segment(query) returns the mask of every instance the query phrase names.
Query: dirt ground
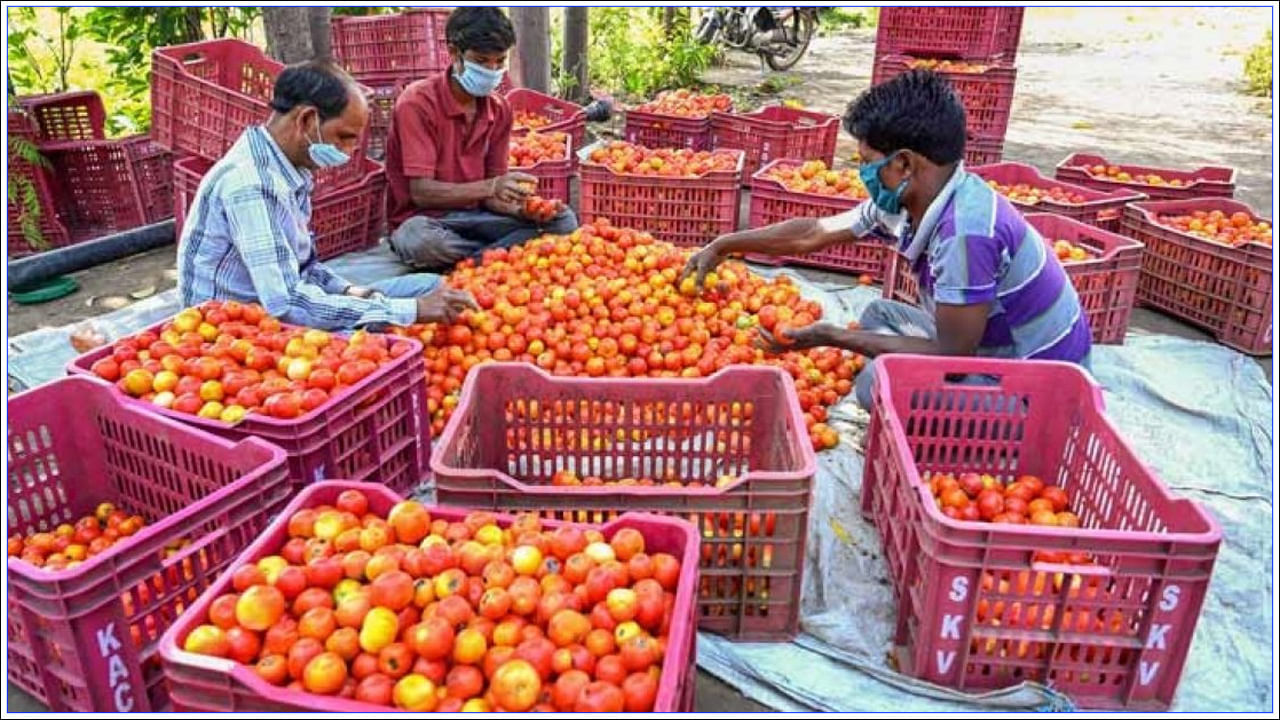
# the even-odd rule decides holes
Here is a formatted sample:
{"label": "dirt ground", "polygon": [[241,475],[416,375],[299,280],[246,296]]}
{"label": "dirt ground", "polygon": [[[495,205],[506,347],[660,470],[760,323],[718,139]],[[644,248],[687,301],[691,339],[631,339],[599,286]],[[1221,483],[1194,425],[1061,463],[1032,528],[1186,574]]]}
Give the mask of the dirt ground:
{"label": "dirt ground", "polygon": [[[1210,164],[1231,165],[1239,169],[1237,197],[1266,215],[1274,217],[1271,102],[1245,96],[1239,92],[1244,50],[1259,40],[1270,21],[1269,9],[1192,9],[1034,8],[1027,10],[1018,58],[1019,76],[1004,158],[1032,164],[1047,173],[1071,151],[1094,150],[1127,163],[1191,167]],[[110,311],[101,300],[153,287],[156,293],[173,286],[174,247],[167,247],[76,273],[81,289],[67,298],[37,306],[20,306],[9,300],[9,335],[15,335],[44,326],[59,326]],[[810,108],[836,113],[869,84],[874,48],[874,30],[853,30],[815,40],[809,53],[793,71],[769,83],[785,97],[800,99]],[[765,709],[705,673],[699,673],[697,711],[750,712]],[[731,52],[727,66],[708,71],[706,80],[745,89],[759,85],[764,78],[755,57]],[[1209,337],[1172,319],[1144,310],[1134,311],[1133,327],[1198,339]],[[40,710],[40,706],[9,685],[11,710]],[[852,141],[842,135],[838,155],[847,158],[853,153]],[[1271,358],[1260,361],[1271,378]]]}

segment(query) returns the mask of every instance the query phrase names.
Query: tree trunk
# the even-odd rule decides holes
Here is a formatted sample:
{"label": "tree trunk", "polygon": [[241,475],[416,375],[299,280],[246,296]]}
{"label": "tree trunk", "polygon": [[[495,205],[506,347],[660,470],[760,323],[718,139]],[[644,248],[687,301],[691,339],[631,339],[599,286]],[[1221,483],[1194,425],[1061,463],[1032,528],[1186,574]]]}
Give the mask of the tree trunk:
{"label": "tree trunk", "polygon": [[509,11],[517,37],[518,73],[518,85],[544,93],[548,91],[550,83],[550,21],[548,7],[511,7]]}
{"label": "tree trunk", "polygon": [[588,24],[589,8],[571,6],[564,9],[563,53],[562,62],[562,73],[570,87],[561,89],[567,98],[579,103],[583,103],[589,100],[589,83],[588,48],[589,37]]}
{"label": "tree trunk", "polygon": [[673,37],[675,28],[677,8],[672,6],[665,6],[663,14],[663,27],[665,36],[669,39]]}
{"label": "tree trunk", "polygon": [[263,10],[263,19],[268,48],[268,54],[282,63],[289,64],[310,60],[314,55],[308,7],[265,6]]}
{"label": "tree trunk", "polygon": [[310,32],[314,58],[332,60],[331,37],[331,17],[332,7],[310,7],[308,17],[310,24]]}
{"label": "tree trunk", "polygon": [[200,41],[204,39],[202,11],[200,7],[188,7],[184,9],[185,29],[185,37],[182,41],[187,43]]}

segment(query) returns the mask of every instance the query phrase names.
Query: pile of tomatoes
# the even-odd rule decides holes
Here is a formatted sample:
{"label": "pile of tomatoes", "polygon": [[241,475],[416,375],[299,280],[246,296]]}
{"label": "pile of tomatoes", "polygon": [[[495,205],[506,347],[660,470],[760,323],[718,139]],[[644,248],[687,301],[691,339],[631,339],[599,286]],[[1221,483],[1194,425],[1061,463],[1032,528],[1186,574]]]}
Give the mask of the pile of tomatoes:
{"label": "pile of tomatoes", "polygon": [[520,136],[512,136],[510,141],[509,166],[516,168],[531,167],[545,160],[564,160],[567,156],[568,134],[561,132],[542,133],[530,132]]}
{"label": "pile of tomatoes", "polygon": [[1130,173],[1117,166],[1092,165],[1085,168],[1086,172],[1095,179],[1119,182],[1145,184],[1155,186],[1182,187],[1186,184],[1182,180],[1175,178],[1166,180],[1160,175],[1152,173]]}
{"label": "pile of tomatoes", "polygon": [[1051,246],[1058,259],[1064,263],[1079,262],[1089,260],[1092,256],[1091,252],[1086,248],[1064,239],[1058,239],[1051,242]]}
{"label": "pile of tomatoes", "polygon": [[834,170],[828,168],[824,161],[812,160],[800,164],[780,163],[771,167],[762,177],[778,181],[790,191],[829,196],[836,196],[859,200],[867,199],[867,194],[857,171],[849,169]]}
{"label": "pile of tomatoes", "polygon": [[515,110],[513,118],[513,128],[520,130],[527,129],[534,130],[539,129],[551,124],[552,120],[544,114],[523,110]]}
{"label": "pile of tomatoes", "polygon": [[520,515],[509,528],[500,527],[493,513],[473,512],[457,523],[438,518],[414,500],[397,503],[384,518],[370,511],[368,498],[356,489],[341,492],[334,505],[300,510],[287,520],[289,539],[278,553],[232,571],[232,592],[214,599],[205,622],[182,639],[185,650],[249,664],[268,684],[414,711],[652,711],[655,703],[681,569],[680,560],[666,553],[647,553],[645,537],[636,529],[622,528],[607,540],[599,531],[569,524],[546,530],[535,515]]}
{"label": "pile of tomatoes", "polygon": [[1255,242],[1270,246],[1272,241],[1272,229],[1269,223],[1262,221],[1256,221],[1247,213],[1238,211],[1229,215],[1220,210],[1195,211],[1187,215],[1159,215],[1156,220],[1161,225],[1197,236],[1216,243],[1229,246],[1237,246],[1251,242]]}
{"label": "pile of tomatoes", "polygon": [[297,418],[325,404],[332,395],[376,372],[379,367],[411,351],[411,343],[389,341],[386,335],[355,332],[349,340],[324,331],[283,325],[257,304],[232,301],[210,301],[198,307],[185,309],[155,332],[146,331],[115,342],[111,354],[92,364],[91,372],[116,384],[125,394],[178,412],[235,424],[252,411],[283,419]]}
{"label": "pile of tomatoes", "polygon": [[589,162],[607,167],[616,174],[681,177],[700,177],[710,172],[732,172],[738,168],[742,153],[735,150],[697,151],[687,148],[665,148],[653,149],[621,141],[612,141],[592,151],[589,156]]}
{"label": "pile of tomatoes", "polygon": [[429,379],[428,403],[437,435],[457,404],[461,384],[471,367],[489,361],[517,361],[535,364],[553,374],[601,377],[705,377],[731,364],[768,364],[782,367],[792,376],[815,449],[831,448],[839,441],[836,432],[826,424],[827,408],[851,391],[853,378],[864,359],[833,348],[818,348],[770,356],[756,346],[757,328],[801,327],[822,319],[821,305],[804,299],[786,276],[768,280],[752,274],[741,262],[730,261],[708,275],[700,294],[692,278],[679,279],[690,252],[656,240],[651,235],[598,220],[566,236],[542,236],[519,247],[485,252],[480,263],[464,260],[449,277],[450,285],[471,291],[482,311],[464,313],[453,326],[417,325],[393,331],[422,339]]}
{"label": "pile of tomatoes", "polygon": [[692,118],[706,117],[713,111],[727,112],[732,110],[733,104],[732,99],[727,94],[702,94],[686,89],[659,92],[654,100],[642,104],[633,109],[642,112]]}
{"label": "pile of tomatoes", "polygon": [[146,525],[145,520],[140,515],[129,515],[112,504],[104,502],[99,504],[92,515],[87,515],[77,520],[74,524],[62,523],[51,532],[38,532],[25,535],[14,535],[8,538],[8,556],[51,571],[61,570],[77,566],[89,558],[102,553],[121,540],[134,535]]}
{"label": "pile of tomatoes", "polygon": [[988,185],[1014,202],[1026,205],[1034,205],[1045,201],[1061,204],[1079,205],[1087,202],[1087,198],[1082,194],[1060,186],[1052,185],[1043,187],[1035,186],[1025,183],[1019,183],[1012,185],[1006,185],[990,179]]}
{"label": "pile of tomatoes", "polygon": [[682,487],[713,487],[719,489],[730,486],[737,482],[739,478],[731,475],[723,475],[718,477],[712,486],[696,480],[683,480],[673,477],[663,479],[627,477],[618,479],[607,479],[593,475],[582,476],[571,470],[559,470],[553,474],[550,484],[557,487],[598,486],[641,486],[654,487],[659,486]]}

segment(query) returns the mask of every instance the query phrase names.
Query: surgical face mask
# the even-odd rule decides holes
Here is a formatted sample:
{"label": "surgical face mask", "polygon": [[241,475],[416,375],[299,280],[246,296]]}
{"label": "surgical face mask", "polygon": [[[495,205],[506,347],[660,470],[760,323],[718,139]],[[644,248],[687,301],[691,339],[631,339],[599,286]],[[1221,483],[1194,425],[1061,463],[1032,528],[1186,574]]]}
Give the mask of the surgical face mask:
{"label": "surgical face mask", "polygon": [[320,130],[319,118],[317,115],[317,140],[313,142],[308,138],[309,143],[308,152],[311,161],[321,168],[331,168],[343,165],[350,161],[350,156],[332,144],[324,142]]}
{"label": "surgical face mask", "polygon": [[499,86],[505,73],[504,69],[493,70],[474,62],[463,60],[463,72],[453,71],[453,76],[465,92],[474,97],[484,97],[493,93]]}
{"label": "surgical face mask", "polygon": [[909,179],[905,178],[900,182],[897,188],[891,190],[885,187],[880,178],[879,171],[899,153],[895,151],[878,161],[862,164],[859,169],[860,177],[869,197],[877,207],[886,213],[894,215],[899,214],[902,208],[902,196],[908,185]]}

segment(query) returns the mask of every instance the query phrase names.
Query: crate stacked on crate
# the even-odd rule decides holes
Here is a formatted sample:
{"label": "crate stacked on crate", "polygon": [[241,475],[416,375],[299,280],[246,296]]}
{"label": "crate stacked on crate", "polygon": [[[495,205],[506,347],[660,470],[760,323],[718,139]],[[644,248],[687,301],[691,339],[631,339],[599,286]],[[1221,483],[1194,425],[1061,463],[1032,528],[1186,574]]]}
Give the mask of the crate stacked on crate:
{"label": "crate stacked on crate", "polygon": [[438,502],[448,505],[509,511],[533,510],[553,519],[600,522],[632,510],[687,518],[702,531],[701,582],[697,601],[699,628],[740,640],[787,641],[797,632],[808,520],[816,462],[792,381],[778,368],[734,367],[698,380],[656,379],[643,381],[552,376],[535,367],[517,364],[494,364],[475,367],[466,379],[461,401],[432,452]]}
{"label": "crate stacked on crate", "polygon": [[1118,231],[1123,210],[1128,203],[1145,199],[1145,194],[1123,186],[1104,190],[1085,187],[1047,178],[1031,165],[1008,162],[971,167],[970,171],[987,181],[989,185],[1009,199],[1018,210],[1025,214],[1043,212],[1057,214],[1111,231]]}
{"label": "crate stacked on crate", "polygon": [[[1093,341],[1100,344],[1123,344],[1134,304],[1143,260],[1143,244],[1131,238],[1063,216],[1045,213],[1027,214],[1027,221],[1043,238],[1053,254],[1062,262],[1088,318]],[[900,253],[890,250],[885,263],[883,293],[885,298],[912,304],[918,303],[919,294],[916,276]]]}
{"label": "crate stacked on crate", "polygon": [[[97,91],[74,92],[18,97],[19,113],[9,113],[16,120],[10,133],[33,142],[46,164],[37,183],[37,197],[41,199],[41,215],[48,217],[48,224],[42,222],[42,232],[51,247],[59,247],[161,221],[173,214],[171,154],[142,134],[114,140],[105,139],[105,109]],[[35,251],[25,240],[17,241],[11,229],[11,258]],[[23,176],[34,177],[27,168],[16,167]],[[15,235],[22,237],[19,227]]]}
{"label": "crate stacked on crate", "polygon": [[[258,47],[235,39],[221,39],[156,49],[153,53],[151,88],[153,135],[157,143],[185,157],[174,165],[180,189],[175,198],[174,216],[182,220],[204,172],[227,152],[249,126],[265,122],[271,113],[269,105],[275,79],[284,66],[266,56]],[[385,175],[381,164],[365,159],[369,138],[367,131],[351,163],[317,173],[312,202],[312,224],[318,256],[327,257],[376,245],[385,225]]]}
{"label": "crate stacked on crate", "polygon": [[1237,172],[1235,168],[1222,166],[1205,166],[1191,171],[1148,166],[1112,164],[1104,156],[1087,153],[1073,153],[1056,165],[1054,178],[1080,186],[1106,191],[1125,189],[1144,194],[1151,200],[1179,200],[1200,197],[1234,197]]}
{"label": "crate stacked on crate", "polygon": [[76,377],[58,380],[8,400],[8,498],[8,679],[55,712],[156,712],[170,708],[168,688],[158,658],[158,639],[260,532],[290,496],[283,451],[254,437],[231,442],[129,404],[105,381]]}
{"label": "crate stacked on crate", "polygon": [[[1100,389],[1077,367],[1061,363],[893,355],[877,361],[861,509],[879,530],[898,605],[897,667],[906,674],[966,692],[982,692],[1030,681],[1049,685],[1085,708],[1167,709],[1173,701],[1209,584],[1222,535],[1220,526],[1196,503],[1173,495],[1131,449],[1104,413]],[[993,387],[958,384],[956,373],[994,377]]]}
{"label": "crate stacked on crate", "polygon": [[[453,564],[438,576],[441,593],[407,605],[397,616],[387,608],[398,605],[381,599],[385,581],[373,580],[375,609],[365,611],[360,643],[393,664],[392,655],[405,658],[406,667],[385,685],[386,692],[327,693],[316,674],[287,686],[271,684],[254,665],[215,655],[201,646],[200,632],[207,634],[219,598],[235,594],[233,574],[224,575],[165,633],[158,646],[176,710],[186,712],[313,712],[318,710],[372,714],[392,709],[447,712],[543,709],[565,711],[595,709],[670,712],[689,712],[694,708],[696,643],[694,619],[700,546],[697,530],[681,520],[631,512],[608,522],[587,524],[533,518],[403,503],[400,496],[379,486],[330,480],[301,491],[254,544],[239,557],[233,567],[251,566],[266,557],[286,553],[301,529],[317,526],[324,507],[363,507],[365,515],[418,532],[410,522],[419,517],[428,557],[438,558],[447,541],[465,532],[468,540],[460,558],[446,550]],[[632,589],[639,602],[633,620],[617,624],[617,634],[586,618],[590,609],[529,612],[512,633],[513,621],[498,623],[472,611],[467,603],[449,604],[468,595],[448,593],[445,580],[457,577],[465,586],[486,586],[470,555],[475,548],[492,546],[512,564],[501,563],[513,576],[536,558],[528,551],[540,546],[542,588],[569,577],[568,561],[587,560],[589,552],[640,547],[655,569],[651,578],[606,583],[615,590]],[[581,670],[576,649],[572,669],[552,664],[553,640],[570,649],[586,647],[588,630],[611,638],[637,674],[655,673],[649,683],[621,683],[630,671],[617,664],[621,677],[599,671],[595,687],[583,688],[594,678]],[[470,600],[484,611],[508,604],[513,617],[526,597],[538,598],[538,583],[523,575]],[[407,583],[420,566],[406,562],[403,571],[385,573],[394,581]],[[439,622],[462,607],[473,622]],[[338,552],[334,564],[354,559],[355,553]],[[560,549],[577,547],[580,538],[583,552],[555,555]],[[660,655],[643,652],[655,640],[661,643]],[[589,692],[606,704],[598,707],[582,697]],[[615,565],[636,558],[617,552]],[[433,649],[436,637],[443,637],[443,653]],[[400,645],[390,644],[399,634],[390,623],[404,633]],[[660,597],[656,618],[649,600]],[[590,692],[611,684],[604,696]],[[635,688],[626,698],[620,686]],[[302,614],[296,607],[280,616]],[[361,661],[356,659],[350,671],[356,674]],[[570,680],[582,680],[569,692]]]}
{"label": "crate stacked on crate", "polygon": [[929,68],[945,76],[957,91],[966,109],[968,132],[965,159],[968,164],[988,164],[1001,160],[1017,74],[1015,63],[1024,9],[1008,7],[881,7],[878,25],[872,84],[878,84],[912,68]]}
{"label": "crate stacked on crate", "polygon": [[683,89],[660,92],[655,99],[625,111],[623,138],[628,142],[649,147],[677,147],[695,150],[705,150],[712,148],[711,113],[716,112],[730,113],[733,109],[732,98],[723,94],[706,95]]}
{"label": "crate stacked on crate", "polygon": [[[10,186],[15,192],[15,198],[7,201],[7,258],[14,259],[40,252],[43,248],[58,248],[71,244],[71,235],[61,217],[57,197],[55,180],[45,158],[39,152],[35,128],[27,113],[20,109],[10,108],[8,112],[8,148],[7,167]],[[33,152],[37,156],[38,162],[31,162]]]}
{"label": "crate stacked on crate", "polygon": [[[856,169],[833,169],[821,161],[774,160],[761,168],[752,176],[748,226],[754,229],[797,217],[828,217],[851,209],[867,198]],[[804,256],[792,257],[749,256],[749,260],[771,264],[789,262],[844,273],[864,276],[868,282],[878,281],[882,278],[887,247],[882,241],[872,239],[834,246]]]}
{"label": "crate stacked on crate", "polygon": [[1255,214],[1247,205],[1227,198],[1209,198],[1140,202],[1126,206],[1122,230],[1145,246],[1137,300],[1207,330],[1222,344],[1252,355],[1272,354],[1273,291],[1272,222]]}
{"label": "crate stacked on crate", "polygon": [[833,165],[840,118],[829,114],[787,107],[781,104],[766,106],[752,113],[736,114],[730,112],[712,111],[710,118],[711,148],[742,149],[745,153],[744,178],[749,179],[764,166],[778,159],[805,160],[820,160],[828,166]]}
{"label": "crate stacked on crate", "polygon": [[[279,323],[259,306],[212,301],[184,311],[171,320],[82,355],[67,365],[72,375],[94,375],[115,381],[126,403],[232,440],[253,436],[273,443],[287,452],[289,477],[296,488],[329,476],[382,483],[398,492],[409,493],[426,478],[430,437],[422,347],[417,340],[362,333],[349,337]],[[203,328],[203,334],[236,338],[202,350],[181,337]],[[151,353],[138,374],[130,375],[140,351]],[[274,368],[290,378],[261,379],[255,374]]]}
{"label": "crate stacked on crate", "polygon": [[[595,143],[581,152],[579,217],[586,223],[605,217],[618,226],[644,227],[656,237],[682,247],[700,247],[719,235],[736,231],[739,217],[743,154],[740,150],[697,151],[687,148],[648,148],[621,141]],[[692,167],[700,168],[695,175],[686,171]]]}

